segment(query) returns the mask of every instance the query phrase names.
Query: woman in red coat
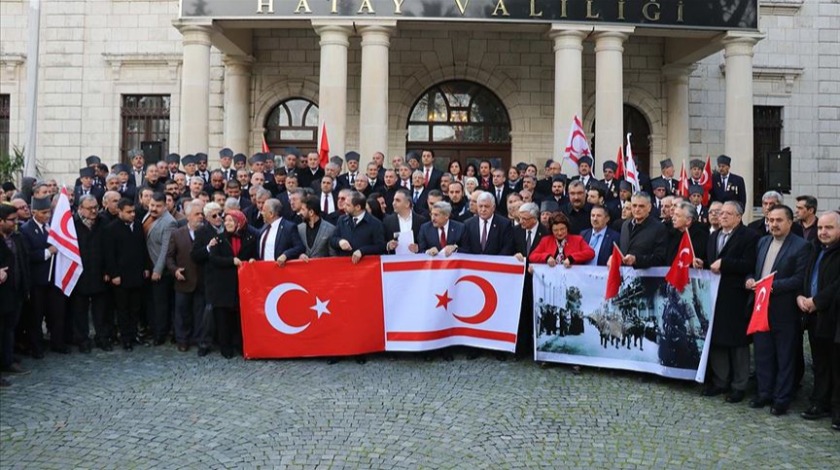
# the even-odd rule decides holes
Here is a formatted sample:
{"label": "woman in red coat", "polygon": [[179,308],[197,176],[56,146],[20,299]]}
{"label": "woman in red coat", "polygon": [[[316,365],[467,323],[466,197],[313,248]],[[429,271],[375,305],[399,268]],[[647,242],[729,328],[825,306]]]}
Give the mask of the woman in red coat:
{"label": "woman in red coat", "polygon": [[543,237],[528,258],[531,263],[548,264],[551,268],[561,263],[567,268],[574,264],[586,264],[595,257],[595,252],[581,236],[569,234],[569,220],[565,214],[559,213],[551,217],[549,224],[552,233]]}

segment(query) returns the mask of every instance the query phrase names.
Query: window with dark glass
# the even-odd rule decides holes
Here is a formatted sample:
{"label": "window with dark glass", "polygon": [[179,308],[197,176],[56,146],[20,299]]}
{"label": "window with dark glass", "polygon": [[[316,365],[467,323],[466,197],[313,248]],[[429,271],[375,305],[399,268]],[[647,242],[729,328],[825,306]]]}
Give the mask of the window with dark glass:
{"label": "window with dark glass", "polygon": [[128,162],[128,152],[133,149],[143,149],[147,156],[147,160],[154,160],[162,157],[169,153],[168,143],[170,132],[170,110],[171,100],[169,95],[123,95],[121,106],[122,133],[120,147],[120,154],[123,162]]}
{"label": "window with dark glass", "polygon": [[[790,152],[782,150],[782,131],[783,127],[782,112],[783,107],[773,106],[754,106],[753,110],[754,140],[754,154],[753,163],[754,167],[753,188],[753,204],[757,207],[761,206],[761,198],[764,193],[771,189],[783,192],[788,192],[790,173]],[[787,179],[787,185],[778,182]]]}
{"label": "window with dark glass", "polygon": [[11,154],[10,141],[10,94],[0,94],[0,153],[5,154]]}
{"label": "window with dark glass", "polygon": [[319,110],[316,104],[304,98],[292,98],[278,104],[270,113],[264,126],[266,130],[265,138],[268,145],[273,151],[278,152],[287,147],[296,147],[303,153],[316,151],[319,127]]}

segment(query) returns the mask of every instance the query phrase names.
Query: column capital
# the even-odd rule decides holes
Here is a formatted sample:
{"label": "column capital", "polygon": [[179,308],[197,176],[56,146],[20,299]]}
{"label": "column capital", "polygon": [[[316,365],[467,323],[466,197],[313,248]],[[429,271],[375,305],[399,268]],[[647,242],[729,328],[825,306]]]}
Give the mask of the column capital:
{"label": "column capital", "polygon": [[223,63],[226,69],[226,73],[233,75],[251,75],[251,67],[255,60],[253,56],[231,55],[225,55],[223,58]]}
{"label": "column capital", "polygon": [[594,37],[596,41],[595,52],[606,51],[610,51],[623,52],[623,44],[635,30],[635,27],[601,27],[597,26],[593,28],[594,33]]}
{"label": "column capital", "polygon": [[687,65],[683,64],[667,64],[661,68],[663,74],[668,81],[677,81],[679,82],[684,80],[687,82],[688,78],[698,66],[694,64]]}
{"label": "column capital", "polygon": [[376,45],[390,47],[390,37],[396,30],[396,21],[376,20],[365,20],[356,22],[357,30],[361,34],[362,38],[361,46]]}
{"label": "column capital", "polygon": [[190,22],[182,20],[174,20],[172,23],[174,27],[178,29],[181,33],[183,37],[183,45],[199,45],[210,46],[213,35],[218,32],[218,28],[210,22]]}
{"label": "column capital", "polygon": [[549,37],[554,41],[554,52],[565,49],[578,50],[582,50],[583,46],[583,41],[592,31],[592,26],[576,25],[564,25],[554,24],[548,33]]}
{"label": "column capital", "polygon": [[766,36],[762,33],[738,32],[729,31],[721,41],[723,43],[725,50],[725,57],[731,57],[743,55],[753,56],[753,49],[756,44]]}
{"label": "column capital", "polygon": [[344,20],[312,20],[311,23],[315,31],[320,37],[320,46],[335,45],[349,47],[349,37],[354,31],[353,21]]}

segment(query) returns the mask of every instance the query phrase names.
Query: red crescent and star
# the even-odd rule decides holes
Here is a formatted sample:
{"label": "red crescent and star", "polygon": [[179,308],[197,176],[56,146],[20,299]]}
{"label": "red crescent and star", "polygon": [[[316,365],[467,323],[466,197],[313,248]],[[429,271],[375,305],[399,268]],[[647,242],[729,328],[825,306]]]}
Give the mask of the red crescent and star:
{"label": "red crescent and star", "polygon": [[[497,293],[490,282],[483,278],[473,275],[466,275],[458,279],[455,283],[456,285],[462,282],[468,282],[473,284],[481,290],[485,300],[481,310],[473,316],[462,316],[452,312],[453,316],[460,321],[469,324],[479,324],[488,320],[494,314],[497,307],[498,299]],[[434,294],[437,298],[437,303],[436,308],[443,308],[448,311],[449,303],[454,300],[449,294],[448,289],[442,294]]]}

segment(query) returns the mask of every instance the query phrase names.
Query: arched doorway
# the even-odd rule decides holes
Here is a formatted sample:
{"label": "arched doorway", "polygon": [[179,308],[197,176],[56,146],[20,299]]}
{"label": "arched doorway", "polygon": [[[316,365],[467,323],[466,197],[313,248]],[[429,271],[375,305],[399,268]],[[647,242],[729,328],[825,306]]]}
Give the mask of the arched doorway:
{"label": "arched doorway", "polygon": [[426,90],[413,105],[407,124],[407,150],[434,150],[436,159],[435,166],[442,171],[447,171],[450,161],[458,160],[463,168],[470,163],[477,163],[484,159],[490,160],[493,167],[508,168],[511,163],[510,119],[504,104],[493,92],[478,83],[460,80],[453,80],[440,83]]}
{"label": "arched doorway", "polygon": [[[651,131],[649,122],[643,113],[632,105],[623,104],[623,137],[628,133],[632,133],[631,140],[632,150],[636,160],[638,168],[643,172],[648,173],[650,168],[650,158],[651,148],[650,139]],[[595,123],[594,119],[590,130],[592,137],[592,150],[596,158],[597,172],[600,173],[601,164],[607,160],[615,160],[617,149],[611,151],[607,151],[602,155],[596,151],[597,137],[595,134]],[[624,144],[626,150],[626,138]]]}
{"label": "arched doorway", "polygon": [[277,153],[288,147],[296,147],[304,154],[310,152],[317,151],[317,142],[319,118],[319,110],[316,104],[304,98],[291,98],[277,104],[268,115],[264,126],[266,130],[265,136],[266,142],[271,150]]}

